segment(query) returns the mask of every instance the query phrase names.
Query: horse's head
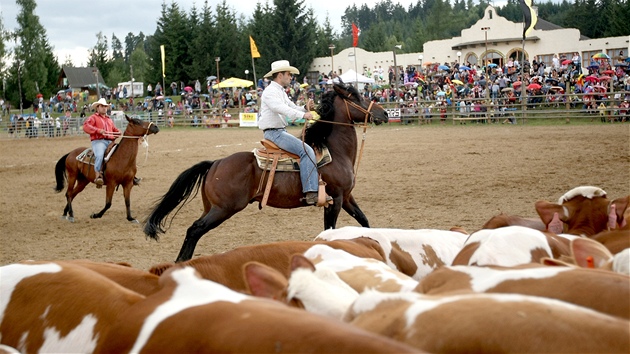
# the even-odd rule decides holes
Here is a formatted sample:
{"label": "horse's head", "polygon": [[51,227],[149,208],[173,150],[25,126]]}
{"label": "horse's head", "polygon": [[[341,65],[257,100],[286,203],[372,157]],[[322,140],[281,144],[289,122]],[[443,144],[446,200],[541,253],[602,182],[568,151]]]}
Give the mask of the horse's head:
{"label": "horse's head", "polygon": [[352,122],[359,123],[365,122],[367,117],[367,122],[371,122],[377,125],[388,122],[388,117],[386,112],[380,105],[373,101],[366,101],[353,86],[347,86],[340,79],[338,84],[336,83],[332,86],[334,91],[343,102],[344,107],[342,110],[347,117],[349,117]]}
{"label": "horse's head", "polygon": [[124,134],[130,136],[142,136],[152,134],[156,134],[160,131],[158,127],[155,123],[148,121],[144,121],[137,118],[133,118],[126,115],[124,116],[128,122],[128,124]]}

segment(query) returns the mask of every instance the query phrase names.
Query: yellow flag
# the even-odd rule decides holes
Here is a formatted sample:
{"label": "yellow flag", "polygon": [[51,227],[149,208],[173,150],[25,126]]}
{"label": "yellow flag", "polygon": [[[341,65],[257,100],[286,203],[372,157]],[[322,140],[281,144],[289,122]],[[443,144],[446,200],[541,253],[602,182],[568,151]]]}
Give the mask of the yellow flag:
{"label": "yellow flag", "polygon": [[252,58],[260,58],[261,56],[253,39],[250,35],[249,37],[250,41],[250,45],[251,53]]}
{"label": "yellow flag", "polygon": [[164,45],[161,45],[160,48],[161,52],[162,68],[163,73],[163,77],[165,77],[165,49]]}

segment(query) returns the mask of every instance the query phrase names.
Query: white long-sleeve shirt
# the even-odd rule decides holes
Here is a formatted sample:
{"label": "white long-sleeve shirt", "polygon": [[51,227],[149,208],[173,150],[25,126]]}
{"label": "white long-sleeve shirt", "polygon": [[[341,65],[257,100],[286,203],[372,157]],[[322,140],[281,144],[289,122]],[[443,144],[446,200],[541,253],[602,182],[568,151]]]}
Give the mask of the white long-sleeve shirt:
{"label": "white long-sleeve shirt", "polygon": [[290,100],[282,86],[275,81],[271,81],[269,85],[264,90],[261,97],[261,102],[258,125],[261,130],[277,128],[283,128],[287,126],[287,119],[293,120],[303,118],[306,111],[303,107],[297,105]]}

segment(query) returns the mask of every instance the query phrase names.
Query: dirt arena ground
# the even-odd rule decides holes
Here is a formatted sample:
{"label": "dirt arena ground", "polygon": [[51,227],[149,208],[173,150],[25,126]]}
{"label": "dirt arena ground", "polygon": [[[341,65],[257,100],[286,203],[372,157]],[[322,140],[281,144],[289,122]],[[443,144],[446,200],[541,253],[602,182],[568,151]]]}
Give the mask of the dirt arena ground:
{"label": "dirt arena ground", "polygon": [[[612,200],[630,193],[630,125],[585,125],[531,126],[494,125],[490,126],[382,126],[369,129],[354,195],[373,227],[446,229],[460,225],[471,232],[477,229],[490,217],[501,212],[531,217],[537,216],[533,204],[540,199],[555,201],[566,191],[580,185],[600,186]],[[197,197],[177,215],[167,233],[157,242],[145,239],[141,225],[126,222],[122,189],[115,194],[112,207],[102,219],[92,220],[88,216],[104,206],[104,192],[91,185],[74,200],[76,223],[60,219],[65,203],[64,193],[54,194],[54,167],[57,160],[71,149],[89,145],[87,136],[50,139],[6,139],[6,134],[0,142],[0,253],[0,265],[26,259],[44,260],[85,258],[100,261],[126,261],[139,268],[147,269],[153,264],[174,260],[182,243],[186,230],[202,211],[201,199]],[[251,151],[263,135],[256,129],[230,128],[175,131],[165,129],[149,139],[148,157],[145,162],[146,150],[141,148],[138,156],[139,176],[144,178],[143,185],[132,190],[132,212],[140,220],[145,219],[154,201],[164,193],[178,174],[199,161],[217,159],[239,151]],[[267,208],[259,211],[257,203],[252,205],[200,239],[195,256],[221,252],[243,245],[288,240],[310,240],[323,229],[323,210],[315,207],[286,210]],[[343,210],[337,226],[358,225]]]}

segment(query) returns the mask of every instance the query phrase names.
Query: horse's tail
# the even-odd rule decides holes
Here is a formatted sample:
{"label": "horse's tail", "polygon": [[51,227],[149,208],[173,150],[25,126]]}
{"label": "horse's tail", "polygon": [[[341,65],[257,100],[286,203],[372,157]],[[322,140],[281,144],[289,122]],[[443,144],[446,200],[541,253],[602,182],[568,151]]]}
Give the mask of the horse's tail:
{"label": "horse's tail", "polygon": [[54,189],[57,193],[62,191],[65,186],[66,174],[67,176],[66,167],[66,161],[69,154],[69,153],[60,158],[55,167],[55,169],[56,185]]}
{"label": "horse's tail", "polygon": [[181,204],[171,219],[172,220],[180,209],[191,200],[195,197],[199,189],[214,161],[203,161],[186,170],[179,175],[166,193],[158,200],[150,214],[145,221],[144,232],[148,237],[158,240],[159,238],[158,234],[166,232],[166,218],[177,206]]}

